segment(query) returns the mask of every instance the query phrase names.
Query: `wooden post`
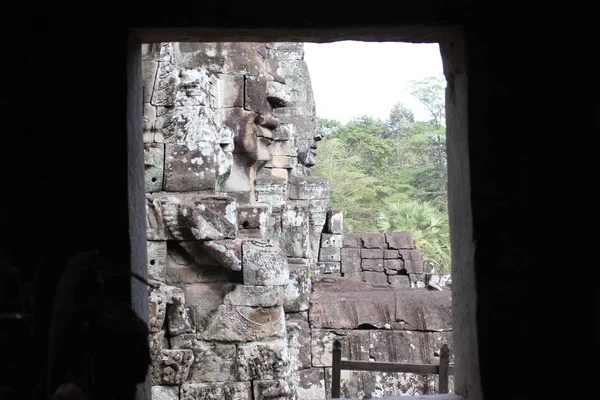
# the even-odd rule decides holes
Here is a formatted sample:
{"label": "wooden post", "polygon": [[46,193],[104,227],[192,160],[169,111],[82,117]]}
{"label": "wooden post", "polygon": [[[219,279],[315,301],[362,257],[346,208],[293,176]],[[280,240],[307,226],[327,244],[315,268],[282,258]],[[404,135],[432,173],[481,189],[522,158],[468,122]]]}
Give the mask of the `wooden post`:
{"label": "wooden post", "polygon": [[449,366],[449,353],[450,351],[447,344],[444,344],[440,351],[439,376],[439,394],[448,393]]}
{"label": "wooden post", "polygon": [[341,343],[339,339],[336,339],[333,344],[332,359],[332,375],[331,388],[332,398],[340,398],[341,378]]}

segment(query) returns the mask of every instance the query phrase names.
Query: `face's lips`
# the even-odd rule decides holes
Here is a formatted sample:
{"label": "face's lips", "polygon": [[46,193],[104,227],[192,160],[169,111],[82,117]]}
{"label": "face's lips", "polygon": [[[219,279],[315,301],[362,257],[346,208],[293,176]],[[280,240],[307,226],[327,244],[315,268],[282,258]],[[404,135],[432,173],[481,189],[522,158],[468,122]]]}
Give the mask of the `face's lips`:
{"label": "face's lips", "polygon": [[255,119],[255,123],[268,129],[274,130],[275,129],[279,126],[279,122],[278,118],[271,115],[259,115],[261,114],[257,115]]}

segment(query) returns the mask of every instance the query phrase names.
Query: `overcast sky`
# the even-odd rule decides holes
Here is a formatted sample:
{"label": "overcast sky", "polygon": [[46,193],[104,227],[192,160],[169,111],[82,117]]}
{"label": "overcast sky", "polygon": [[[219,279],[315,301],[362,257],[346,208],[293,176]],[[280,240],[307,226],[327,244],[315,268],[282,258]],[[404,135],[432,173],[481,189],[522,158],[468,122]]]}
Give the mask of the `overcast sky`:
{"label": "overcast sky", "polygon": [[316,105],[317,117],[337,120],[345,124],[355,116],[366,115],[386,120],[393,105],[398,102],[402,102],[414,112],[417,120],[430,119],[424,108],[404,89],[407,81],[443,74],[441,57],[438,44],[419,44],[388,42],[366,42],[344,41],[324,44],[305,43],[305,60],[308,66]]}

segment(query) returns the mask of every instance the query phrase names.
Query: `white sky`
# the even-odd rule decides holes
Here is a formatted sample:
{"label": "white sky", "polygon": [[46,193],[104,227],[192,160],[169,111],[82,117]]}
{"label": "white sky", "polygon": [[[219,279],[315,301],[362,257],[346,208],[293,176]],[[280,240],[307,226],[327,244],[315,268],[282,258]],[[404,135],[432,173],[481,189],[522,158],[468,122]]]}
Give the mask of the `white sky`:
{"label": "white sky", "polygon": [[396,102],[401,102],[413,111],[417,120],[427,120],[429,116],[419,102],[406,92],[405,85],[407,81],[443,74],[441,57],[438,44],[420,44],[389,42],[367,42],[343,41],[332,43],[305,43],[305,60],[308,66],[316,107],[317,116],[321,118],[334,119],[344,123],[357,116],[365,115],[386,120],[392,107]]}

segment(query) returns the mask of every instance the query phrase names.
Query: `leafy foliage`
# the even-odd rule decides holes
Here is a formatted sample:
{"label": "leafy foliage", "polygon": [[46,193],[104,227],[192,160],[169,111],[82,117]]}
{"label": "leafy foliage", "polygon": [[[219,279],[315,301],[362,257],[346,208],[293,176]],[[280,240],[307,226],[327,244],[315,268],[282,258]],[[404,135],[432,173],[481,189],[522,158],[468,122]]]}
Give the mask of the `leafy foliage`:
{"label": "leafy foliage", "polygon": [[429,202],[406,201],[392,203],[380,209],[377,216],[377,225],[381,232],[404,231],[412,232],[415,246],[421,250],[425,259],[435,263],[437,272],[444,273],[450,273],[450,263],[451,255],[450,251],[448,217]]}
{"label": "leafy foliage", "polygon": [[[312,169],[313,175],[326,177],[330,180],[332,189],[331,206],[343,210],[349,231],[372,232],[399,230],[408,230],[412,232],[422,251],[442,269],[449,265],[449,250],[447,210],[447,170],[444,91],[445,82],[442,75],[409,82],[409,91],[429,112],[431,118],[425,121],[417,121],[412,110],[400,103],[394,105],[387,120],[383,121],[366,116],[357,116],[345,125],[335,120],[319,119],[323,139],[319,143],[317,151],[317,164]],[[411,203],[413,212],[429,212],[427,225],[412,226],[417,220],[400,218],[399,207],[410,208]],[[388,224],[383,222],[383,215],[388,215]],[[425,213],[414,217],[425,218]]]}

